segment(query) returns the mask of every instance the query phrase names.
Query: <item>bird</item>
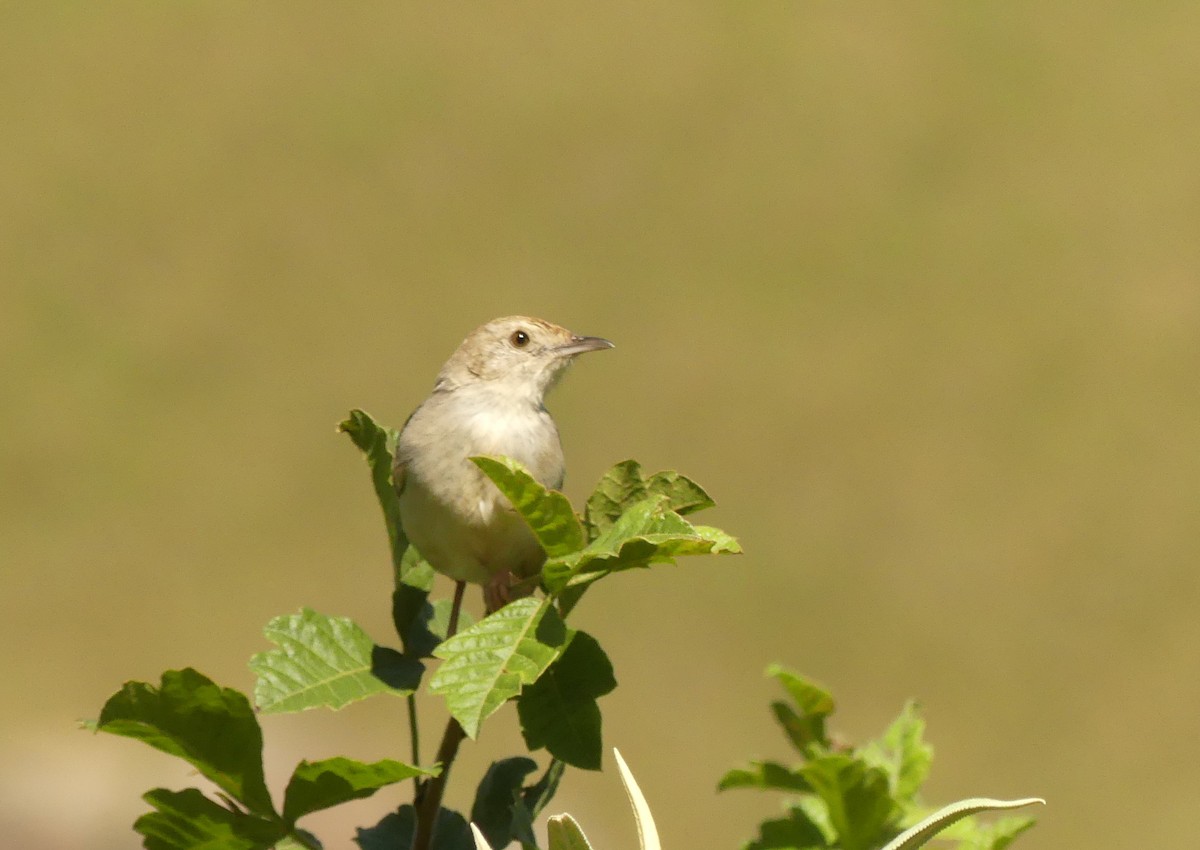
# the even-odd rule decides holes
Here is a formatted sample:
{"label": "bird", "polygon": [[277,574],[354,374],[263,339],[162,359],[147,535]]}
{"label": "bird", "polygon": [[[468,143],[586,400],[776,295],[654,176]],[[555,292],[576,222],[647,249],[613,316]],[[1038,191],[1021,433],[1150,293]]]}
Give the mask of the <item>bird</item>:
{"label": "bird", "polygon": [[525,581],[539,572],[546,556],[533,533],[500,490],[468,458],[481,455],[505,456],[522,463],[539,483],[550,489],[561,489],[566,467],[557,426],[545,406],[545,397],[579,354],[613,348],[613,342],[596,336],[580,336],[546,320],[520,315],[493,319],[472,331],[443,365],[430,395],[411,414],[397,438],[393,469],[403,532],[433,569],[455,581],[455,602],[450,620],[456,623],[465,583],[482,584],[486,613],[493,613],[515,597],[530,592]]}

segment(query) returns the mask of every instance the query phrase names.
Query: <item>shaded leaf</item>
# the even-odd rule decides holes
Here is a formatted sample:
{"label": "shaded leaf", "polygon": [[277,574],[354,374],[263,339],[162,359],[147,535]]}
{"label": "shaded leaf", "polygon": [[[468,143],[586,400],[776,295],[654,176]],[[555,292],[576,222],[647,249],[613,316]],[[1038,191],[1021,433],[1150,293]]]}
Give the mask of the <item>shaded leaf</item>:
{"label": "shaded leaf", "polygon": [[878,846],[887,836],[888,827],[897,813],[897,808],[890,795],[888,779],[886,772],[849,756],[834,754],[814,759],[800,769],[800,773],[824,803],[843,850],[867,850]]}
{"label": "shaded leaf", "polygon": [[195,670],[165,671],[158,689],[146,683],[129,682],[106,702],[97,724],[97,730],[140,740],[158,749],[186,760],[221,789],[255,813],[274,816],[274,809],[263,778],[261,730],[246,696],[235,690],[222,688]]}
{"label": "shaded leaf", "polygon": [[356,799],[369,797],[382,787],[416,776],[433,776],[439,773],[440,769],[427,770],[387,759],[371,763],[365,763],[340,757],[314,762],[302,761],[296,768],[286,788],[283,815],[290,825],[306,814]]}
{"label": "shaded leaf", "polygon": [[428,684],[431,691],[445,696],[450,713],[458,720],[469,737],[475,738],[482,722],[506,701],[520,693],[522,687],[534,683],[562,651],[569,637],[568,631],[551,605],[533,598],[524,598],[513,602],[441,644],[433,654],[445,661]]}
{"label": "shaded leaf", "polygon": [[420,662],[389,649],[377,647],[363,630],[347,618],[326,616],[304,607],[299,614],[281,616],[270,621],[264,629],[265,636],[280,648],[253,655],[248,666],[258,675],[255,691],[256,703],[264,713],[294,712],[321,706],[338,709],[352,702],[382,692],[404,697],[418,687],[423,668]]}
{"label": "shaded leaf", "polygon": [[767,761],[752,761],[748,768],[729,770],[718,783],[718,790],[726,790],[740,788],[753,788],[763,790],[780,790],[794,792],[811,792],[812,788],[804,777],[794,770],[778,763]]}
{"label": "shaded leaf", "polygon": [[196,789],[188,789],[178,792],[160,788],[149,791],[142,798],[156,810],[138,818],[132,828],[144,837],[143,846],[149,850],[256,850],[267,850],[283,839],[288,830],[278,821],[228,809],[213,801]]}
{"label": "shaded leaf", "polygon": [[[446,639],[452,603],[451,599],[441,599],[431,604],[425,601],[409,628],[409,634],[405,654],[417,658],[432,657],[434,649]],[[462,631],[474,624],[474,619],[468,611],[460,607],[458,627]]]}
{"label": "shaded leaf", "polygon": [[338,431],[347,434],[364,455],[370,470],[374,491],[383,513],[397,584],[401,579],[403,572],[402,565],[408,544],[400,522],[399,500],[393,481],[393,459],[399,432],[379,425],[364,411],[355,408],[338,426]]}
{"label": "shaded leaf", "polygon": [[[387,815],[373,827],[357,829],[354,841],[361,850],[405,850],[412,846],[415,833],[415,813],[411,805],[404,805],[397,811]],[[443,807],[439,810],[433,840],[433,847],[437,850],[475,850],[475,846],[467,820],[458,812]]]}
{"label": "shaded leaf", "polygon": [[523,689],[517,703],[522,733],[529,750],[545,747],[552,756],[568,764],[585,769],[599,770],[601,765],[601,715],[596,699],[617,687],[611,663],[598,643],[587,633],[578,630],[560,656],[537,681]]}
{"label": "shaded leaf", "polygon": [[790,671],[778,664],[771,664],[765,673],[781,683],[795,702],[796,710],[782,702],[772,703],[772,711],[797,750],[804,753],[811,744],[819,744],[826,749],[829,745],[825,724],[826,718],[836,709],[833,697],[827,689]]}
{"label": "shaded leaf", "polygon": [[745,846],[743,850],[823,850],[829,846],[821,830],[801,807],[794,806],[789,809],[788,817],[761,822],[759,829],[759,835]]}
{"label": "shaded leaf", "polygon": [[520,793],[525,777],[537,768],[536,762],[526,757],[513,757],[494,762],[490,765],[478,786],[470,815],[470,821],[479,828],[490,845],[496,848],[504,848],[514,838],[521,839],[526,826],[516,807],[525,808]]}
{"label": "shaded leaf", "polygon": [[524,790],[522,797],[526,807],[534,818],[539,815],[556,793],[563,774],[565,770],[565,764],[557,759],[552,759],[542,777],[533,785]]}
{"label": "shaded leaf", "polygon": [[547,823],[548,846],[550,850],[591,850],[591,846],[578,824],[569,814],[550,816]]}
{"label": "shaded leaf", "polygon": [[713,506],[714,502],[698,484],[674,471],[663,471],[646,478],[638,461],[626,460],[615,465],[604,474],[586,503],[585,518],[589,539],[594,539],[606,531],[632,505],[655,495],[666,496],[668,508],[682,515]]}
{"label": "shaded leaf", "polygon": [[420,651],[427,645],[429,635],[422,622],[422,618],[428,607],[427,600],[433,585],[434,572],[431,566],[421,558],[415,547],[409,546],[403,558],[401,578],[396,584],[392,597],[392,611],[393,623],[406,655],[417,658],[424,657],[429,653]]}
{"label": "shaded leaf", "polygon": [[524,466],[511,458],[479,456],[470,458],[493,482],[508,499],[530,527],[542,547],[551,558],[581,549],[585,541],[583,529],[568,499],[560,492],[546,488],[534,478]]}

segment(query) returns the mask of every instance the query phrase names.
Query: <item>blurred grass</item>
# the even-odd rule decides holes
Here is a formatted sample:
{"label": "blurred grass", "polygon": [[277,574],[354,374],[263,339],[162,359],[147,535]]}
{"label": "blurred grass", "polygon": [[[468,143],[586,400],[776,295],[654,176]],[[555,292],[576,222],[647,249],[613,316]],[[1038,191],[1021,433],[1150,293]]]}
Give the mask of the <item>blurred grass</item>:
{"label": "blurred grass", "polygon": [[[1196,434],[1200,244],[1198,8],[1178,2],[1137,9],[937,6],[864,11],[835,6],[606,5],[603,9],[360,5],[351,10],[307,4],[26,4],[0,9],[0,614],[9,697],[0,710],[0,831],[25,847],[128,847],[142,789],[194,782],[161,758],[72,730],[124,681],[189,663],[242,688],[265,620],[306,603],[386,634],[387,555],[363,469],[334,424],[354,405],[397,425],[428,389],[439,365],[468,330],[495,315],[527,311],[618,342],[616,352],[581,363],[554,399],[577,499],[609,463],[628,456],[695,475],[722,503],[710,520],[742,536],[746,557],[604,582],[578,613],[610,651],[623,687],[605,700],[607,738],[629,757],[670,845],[704,833],[712,846],[735,847],[765,811],[762,800],[710,793],[722,770],[750,756],[782,755],[759,671],[774,659],[824,680],[841,699],[840,727],[855,738],[875,733],[909,695],[925,703],[937,752],[933,794],[1044,795],[1052,803],[1024,846],[1181,845],[1200,778],[1195,723],[1200,481]],[[379,705],[341,716],[273,719],[266,732],[277,777],[298,757],[396,755],[400,706]],[[602,846],[633,840],[616,776],[570,776],[562,800]],[[450,798],[461,801],[472,766],[503,753],[511,728],[471,749]],[[383,797],[324,830],[329,847],[391,803]]]}

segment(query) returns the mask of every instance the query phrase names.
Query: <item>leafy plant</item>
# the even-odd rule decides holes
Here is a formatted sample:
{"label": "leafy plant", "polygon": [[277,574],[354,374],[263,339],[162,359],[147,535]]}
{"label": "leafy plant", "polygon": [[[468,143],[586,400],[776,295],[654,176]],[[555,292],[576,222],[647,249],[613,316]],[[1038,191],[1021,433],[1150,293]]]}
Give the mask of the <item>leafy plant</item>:
{"label": "leafy plant", "polygon": [[932,763],[932,747],[924,741],[924,724],[915,705],[909,702],[880,738],[857,748],[836,742],[827,732],[827,721],[835,709],[834,699],[827,689],[776,664],[766,671],[782,685],[791,701],[777,700],[770,705],[773,714],[800,760],[796,762],[756,761],[726,773],[719,783],[719,790],[742,788],[786,792],[784,817],[763,821],[757,837],[744,845],[742,850],[817,850],[834,847],[843,850],[906,850],[920,846],[939,833],[958,841],[958,850],[1002,850],[1035,823],[1029,816],[1009,816],[986,826],[973,816],[979,812],[1015,808],[1044,801],[1034,798],[1006,802],[981,798],[962,801],[932,812],[920,800],[919,792]]}
{"label": "leafy plant", "polygon": [[[361,849],[400,848],[467,850],[475,845],[466,816],[440,807],[442,790],[462,739],[477,737],[484,723],[507,702],[515,702],[525,744],[531,753],[544,749],[550,758],[539,775],[537,763],[524,755],[495,760],[479,782],[469,819],[495,848],[518,840],[525,848],[537,847],[532,824],[556,792],[566,766],[595,770],[601,768],[602,724],[598,699],[617,687],[612,666],[596,638],[567,624],[568,618],[592,584],[613,574],[673,561],[685,555],[738,553],[738,542],[717,528],[692,524],[683,517],[714,504],[700,486],[674,471],[645,475],[636,461],[621,462],[606,473],[578,516],[563,494],[544,488],[519,464],[507,458],[472,458],[523,517],[547,553],[537,595],[518,599],[478,622],[451,623],[451,599],[431,599],[435,575],[403,535],[391,472],[397,434],[356,409],[340,426],[366,458],[388,537],[393,577],[391,610],[400,648],[380,645],[352,621],[307,609],[269,621],[264,634],[275,646],[250,658],[258,715],[340,707],[383,694],[405,699],[409,720],[409,759],[365,763],[338,757],[297,765],[277,809],[263,779],[261,726],[247,696],[189,669],[167,671],[158,686],[132,681],[109,699],[92,729],[137,739],[186,761],[217,787],[210,797],[197,789],[149,791],[144,797],[153,809],[133,824],[149,850],[219,848],[322,847],[320,841],[297,822],[312,812],[371,795],[390,785],[413,779],[412,799],[374,826],[358,830],[355,840]],[[432,767],[422,767],[419,720],[414,694],[421,687],[444,698],[449,717]],[[551,836],[573,837],[569,818],[552,821]]]}
{"label": "leafy plant", "polygon": [[[388,536],[393,582],[390,610],[400,648],[381,645],[352,621],[306,609],[270,620],[263,633],[274,647],[253,655],[254,700],[189,668],[164,672],[158,685],[131,681],[109,699],[91,729],[137,739],[187,762],[215,786],[213,791],[153,789],[143,796],[152,809],[133,824],[148,850],[318,850],[322,843],[298,822],[313,812],[372,795],[384,788],[412,779],[411,798],[373,826],[358,829],[354,840],[361,850],[489,850],[517,842],[526,850],[538,847],[533,824],[555,794],[567,767],[600,770],[602,747],[600,699],[617,686],[612,665],[595,637],[568,624],[570,616],[593,583],[619,573],[673,561],[686,555],[739,553],[738,541],[720,530],[684,518],[714,504],[700,485],[673,471],[646,474],[635,461],[620,462],[604,475],[578,516],[563,494],[542,487],[521,465],[507,458],[472,458],[521,514],[548,556],[531,594],[474,623],[448,599],[433,599],[434,572],[404,537],[391,472],[397,434],[356,409],[340,426],[365,456]],[[1011,817],[983,826],[974,815],[1041,801],[966,800],[931,813],[918,798],[932,758],[918,711],[909,704],[881,738],[857,748],[836,744],[826,728],[835,703],[827,690],[777,665],[767,669],[789,695],[770,707],[800,760],[792,764],[764,760],[726,773],[719,787],[782,791],[788,794],[784,817],[766,821],[743,850],[912,850],[939,833],[958,839],[960,850],[1001,850],[1032,824],[1030,817]],[[399,697],[407,703],[409,759],[363,762],[336,757],[297,764],[277,806],[263,779],[261,715],[343,706],[377,696]],[[442,792],[462,741],[476,738],[488,718],[513,701],[528,753],[547,752],[544,769],[525,753],[495,760],[480,779],[469,814],[442,808]],[[422,767],[421,726],[414,695],[421,687],[443,698],[448,716],[433,763]],[[642,850],[661,850],[649,807],[618,752],[615,757],[635,813]],[[557,815],[548,822],[548,850],[592,850],[579,825],[568,815]]]}

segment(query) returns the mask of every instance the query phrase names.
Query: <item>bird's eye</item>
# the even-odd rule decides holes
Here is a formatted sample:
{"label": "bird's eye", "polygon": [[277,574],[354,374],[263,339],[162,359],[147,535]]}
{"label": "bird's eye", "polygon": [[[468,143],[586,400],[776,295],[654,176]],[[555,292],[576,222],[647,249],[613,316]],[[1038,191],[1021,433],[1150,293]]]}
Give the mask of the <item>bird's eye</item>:
{"label": "bird's eye", "polygon": [[522,348],[526,346],[529,343],[530,339],[529,335],[523,330],[517,330],[511,335],[510,340],[515,347]]}

